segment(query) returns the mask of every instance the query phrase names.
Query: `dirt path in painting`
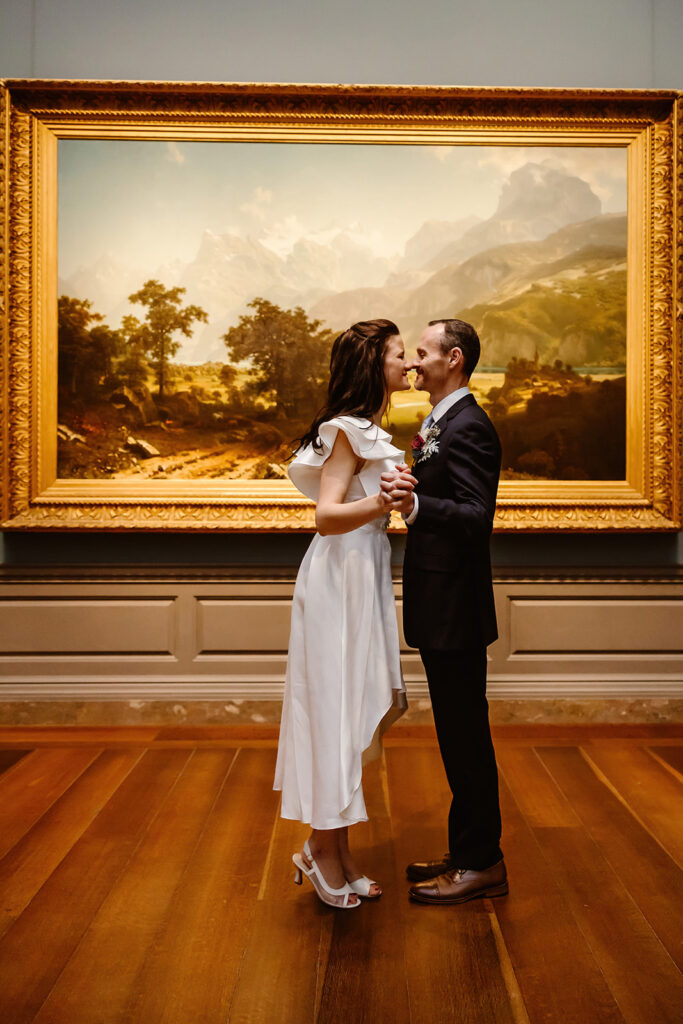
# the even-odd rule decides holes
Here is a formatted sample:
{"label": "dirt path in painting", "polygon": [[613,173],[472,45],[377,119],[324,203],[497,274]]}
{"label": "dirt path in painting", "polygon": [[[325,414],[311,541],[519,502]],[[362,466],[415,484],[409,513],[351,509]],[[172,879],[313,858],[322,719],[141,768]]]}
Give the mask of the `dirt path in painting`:
{"label": "dirt path in painting", "polygon": [[241,445],[222,445],[203,450],[193,449],[163,456],[140,459],[136,465],[127,470],[117,472],[116,479],[132,477],[151,479],[165,479],[175,477],[186,479],[208,479],[213,478],[236,479],[253,479],[255,466],[263,460],[263,455],[245,456]]}

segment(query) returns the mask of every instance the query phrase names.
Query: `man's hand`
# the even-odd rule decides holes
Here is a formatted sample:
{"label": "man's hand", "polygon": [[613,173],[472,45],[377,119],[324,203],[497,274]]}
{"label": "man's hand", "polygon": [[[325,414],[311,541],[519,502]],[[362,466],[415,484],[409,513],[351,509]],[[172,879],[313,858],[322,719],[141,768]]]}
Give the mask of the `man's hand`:
{"label": "man's hand", "polygon": [[407,465],[401,463],[395,470],[383,473],[380,480],[381,493],[388,510],[395,510],[405,515],[410,515],[414,506],[413,491],[418,482],[411,473]]}

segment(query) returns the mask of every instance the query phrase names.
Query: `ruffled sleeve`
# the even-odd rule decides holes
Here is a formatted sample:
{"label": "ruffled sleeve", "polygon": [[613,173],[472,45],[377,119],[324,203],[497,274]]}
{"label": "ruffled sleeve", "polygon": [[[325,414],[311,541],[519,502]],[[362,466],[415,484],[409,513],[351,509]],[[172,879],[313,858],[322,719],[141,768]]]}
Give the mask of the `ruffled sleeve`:
{"label": "ruffled sleeve", "polygon": [[358,475],[366,495],[376,494],[379,490],[381,473],[406,460],[403,452],[391,444],[391,435],[367,419],[343,415],[322,423],[319,429],[320,446],[317,450],[310,444],[299,450],[288,468],[289,477],[300,492],[314,501],[318,500],[322,467],[332,451],[339,430],[343,430],[357,458],[365,460],[365,465]]}

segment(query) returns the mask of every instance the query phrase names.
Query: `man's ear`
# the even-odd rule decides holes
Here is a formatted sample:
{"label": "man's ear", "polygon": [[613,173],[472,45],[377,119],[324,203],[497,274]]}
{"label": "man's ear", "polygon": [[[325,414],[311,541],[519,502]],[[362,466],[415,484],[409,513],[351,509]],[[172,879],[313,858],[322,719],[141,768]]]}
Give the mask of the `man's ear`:
{"label": "man's ear", "polygon": [[449,361],[449,365],[455,366],[459,365],[462,361],[464,357],[461,348],[455,347],[451,349]]}

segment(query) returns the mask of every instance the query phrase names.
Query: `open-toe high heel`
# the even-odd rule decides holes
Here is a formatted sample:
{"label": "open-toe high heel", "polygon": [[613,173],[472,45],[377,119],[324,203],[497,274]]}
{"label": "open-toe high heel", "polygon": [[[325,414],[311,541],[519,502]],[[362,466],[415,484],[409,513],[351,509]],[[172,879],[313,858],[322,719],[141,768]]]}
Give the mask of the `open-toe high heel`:
{"label": "open-toe high heel", "polygon": [[[297,869],[294,880],[296,884],[302,884],[302,875],[306,875],[313,886],[320,900],[326,904],[341,909],[351,909],[360,905],[360,899],[353,903],[349,902],[350,897],[356,892],[347,881],[342,887],[336,889],[328,886],[322,873],[311,853],[309,844],[307,839],[303,848],[303,852],[310,863],[309,869],[300,853],[293,854],[292,859]],[[341,898],[341,902],[337,901]]]}
{"label": "open-toe high heel", "polygon": [[348,883],[354,893],[366,899],[378,899],[382,894],[381,890],[377,893],[370,893],[371,885],[377,885],[378,883],[364,875]]}

